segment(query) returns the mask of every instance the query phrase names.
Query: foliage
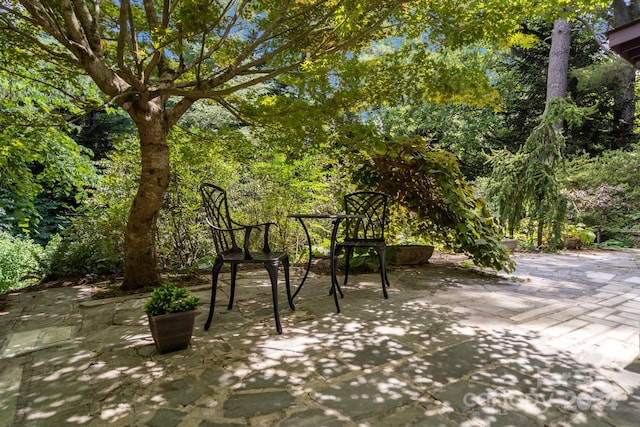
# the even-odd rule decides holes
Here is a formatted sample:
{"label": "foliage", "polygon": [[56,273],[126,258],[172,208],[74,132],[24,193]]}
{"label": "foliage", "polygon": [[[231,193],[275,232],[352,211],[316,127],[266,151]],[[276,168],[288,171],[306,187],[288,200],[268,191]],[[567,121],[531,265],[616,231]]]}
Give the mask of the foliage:
{"label": "foliage", "polygon": [[[61,70],[66,77],[81,68],[113,103],[125,109],[138,126],[142,166],[135,199],[131,206],[125,238],[125,289],[157,283],[155,239],[156,222],[170,180],[167,135],[183,114],[199,99],[211,99],[238,117],[246,117],[245,90],[281,76],[296,82],[299,94],[313,101],[327,99],[317,104],[328,111],[340,111],[341,107],[359,113],[367,102],[371,105],[387,102],[402,104],[427,99],[438,101],[453,99],[485,102],[496,98],[483,72],[431,54],[435,52],[453,52],[456,48],[479,42],[492,42],[508,45],[526,40],[518,31],[522,17],[528,15],[552,16],[567,2],[510,2],[506,14],[504,0],[482,2],[377,0],[357,1],[352,0],[296,2],[213,2],[201,0],[174,3],[117,1],[63,2],[21,0],[0,3],[0,35],[14,51],[19,61],[33,67],[35,58],[50,59],[53,71]],[[382,56],[375,46],[390,41],[400,48]],[[580,10],[602,2],[572,1],[573,10]],[[362,53],[373,54],[364,61]]]}
{"label": "foliage", "polygon": [[504,1],[462,2],[455,0],[447,0],[435,2],[428,0],[420,0],[412,3],[412,7],[406,9],[412,16],[405,18],[416,26],[411,29],[420,31],[419,34],[434,45],[442,44],[444,49],[466,45],[480,40],[497,42],[505,46],[517,44],[531,44],[530,37],[520,31],[524,17],[539,17],[550,23],[560,15],[570,17],[574,15],[591,14],[598,10],[609,6],[609,2],[602,0],[566,0],[537,2],[525,1]]}
{"label": "foliage", "polygon": [[609,230],[625,228],[622,224],[624,216],[622,213],[623,207],[627,204],[625,200],[625,189],[619,186],[614,187],[604,183],[595,188],[582,189],[570,188],[564,191],[567,196],[569,202],[567,215],[568,219],[578,220],[587,222],[598,230],[597,242],[601,243],[601,234],[603,229]]}
{"label": "foliage", "polygon": [[486,163],[489,151],[500,147],[499,142],[503,129],[501,116],[490,106],[480,108],[453,104],[440,105],[434,104],[425,104],[420,106],[386,107],[378,108],[369,115],[370,120],[377,124],[381,132],[396,137],[401,136],[412,137],[417,136],[427,139],[432,147],[450,152],[458,158],[463,175],[470,180],[488,174],[490,170]]}
{"label": "foliage", "polygon": [[[488,95],[469,100],[460,94],[448,97],[444,94],[445,105],[429,102],[428,95],[422,103],[406,102],[378,107],[368,115],[384,132],[396,136],[421,136],[428,139],[433,146],[449,151],[457,156],[465,177],[472,180],[490,173],[489,165],[486,161],[489,153],[503,147],[512,152],[517,152],[537,125],[545,107],[546,71],[550,46],[548,42],[552,27],[550,21],[528,19],[522,24],[521,31],[532,43],[516,43],[508,49],[483,44],[484,55],[478,55],[471,46],[445,53],[446,59],[455,64],[459,63],[491,77],[491,91],[501,100],[474,105],[475,100],[488,99]],[[569,95],[577,107],[594,109],[589,119],[564,130],[566,155],[572,156],[584,150],[594,155],[611,146],[626,146],[637,136],[620,134],[615,130],[617,118],[613,117],[616,95],[621,87],[622,62],[598,54],[599,47],[590,33],[580,22],[575,22],[570,64]],[[438,88],[438,84],[429,83],[429,87]],[[462,106],[450,101],[461,100]]]}
{"label": "foliage", "polygon": [[575,224],[565,224],[565,225],[562,231],[562,238],[578,238],[582,245],[589,245],[595,241],[596,235],[594,231],[582,223]]}
{"label": "foliage", "polygon": [[280,248],[299,255],[304,245],[302,231],[295,222],[286,216],[291,213],[322,211],[331,208],[331,193],[340,180],[341,167],[328,156],[308,148],[305,153],[269,147],[270,136],[256,128],[250,132],[242,128],[223,127],[214,131],[199,131],[193,128],[191,132],[175,131],[171,137],[171,159],[174,172],[161,214],[158,227],[158,250],[162,268],[179,269],[198,268],[210,265],[212,252],[209,233],[202,216],[199,186],[201,182],[210,182],[227,189],[230,207],[237,222],[246,223],[275,222],[279,225],[269,233],[275,240],[271,242],[272,248]]}
{"label": "foliage", "polygon": [[570,161],[565,172],[561,178],[563,184],[567,189],[567,193],[571,202],[569,206],[569,215],[575,221],[579,221],[599,231],[602,236],[600,242],[613,237],[627,244],[632,245],[632,239],[625,237],[624,233],[636,231],[638,218],[637,213],[640,209],[640,178],[637,172],[640,161],[640,145],[636,144],[629,150],[610,150],[597,157],[581,156]]}
{"label": "foliage", "polygon": [[428,245],[433,246],[437,244],[429,233],[416,233],[415,226],[420,223],[419,215],[415,212],[397,203],[392,203],[389,208],[389,221],[387,235],[387,245]]}
{"label": "foliage", "polygon": [[[629,73],[630,66],[620,58],[603,57],[594,55],[597,59],[592,63],[570,71],[572,98],[577,105],[584,106],[593,106],[596,111],[590,118],[569,132],[567,136],[567,153],[576,156],[585,151],[593,156],[599,155],[608,150],[619,149],[629,149],[634,143],[638,142],[638,134],[634,132],[635,124],[631,118],[628,123],[624,111],[628,107],[623,100],[625,88],[634,83],[625,80],[624,76]],[[631,99],[626,101],[633,105],[635,101],[632,94]]]}
{"label": "foliage", "polygon": [[93,181],[95,174],[88,156],[88,152],[77,145],[68,134],[64,119],[55,113],[61,101],[52,96],[47,97],[42,94],[45,88],[3,74],[0,69],[0,198],[7,200],[3,222],[12,224],[14,232],[22,231],[26,233],[38,231],[38,224],[47,214],[43,208],[45,204],[35,202],[39,196],[46,193],[47,198],[66,202],[62,205],[72,204],[83,196],[83,189]]}
{"label": "foliage", "polygon": [[560,97],[551,101],[541,119],[540,123],[533,131],[522,148],[513,154],[506,149],[495,152],[491,160],[493,171],[487,191],[489,196],[494,199],[499,211],[501,222],[505,224],[511,237],[518,228],[523,218],[528,217],[539,224],[538,235],[539,244],[543,241],[542,228],[546,226],[548,230],[548,239],[550,248],[555,249],[560,241],[560,235],[566,212],[566,198],[562,195],[557,176],[564,163],[564,145],[565,141],[560,124],[565,120],[570,126],[581,122],[592,110],[578,108]]}
{"label": "foliage", "polygon": [[114,148],[114,142],[122,135],[134,133],[133,124],[128,116],[121,109],[105,108],[107,109],[93,110],[88,112],[77,120],[72,137],[77,144],[90,150],[93,161],[99,161],[105,158],[109,152]]}
{"label": "foliage", "polygon": [[[94,217],[83,219],[82,223],[73,223],[71,227],[65,231],[64,237],[57,246],[52,255],[52,259],[47,279],[58,279],[73,276],[91,276],[108,275],[122,272],[123,267],[121,246],[122,242],[122,235],[115,236],[119,229],[112,230],[108,228]],[[89,227],[92,222],[100,227],[93,230]],[[102,235],[97,234],[95,230],[104,231]]]}
{"label": "foliage", "polygon": [[39,268],[37,253],[43,249],[29,240],[19,237],[15,237],[8,233],[0,231],[0,293],[6,292],[23,287],[36,282]]}
{"label": "foliage", "polygon": [[622,236],[619,238],[615,238],[609,239],[600,244],[600,247],[609,248],[613,248],[617,249],[635,247],[634,239],[629,236]]}
{"label": "foliage", "polygon": [[379,154],[369,153],[366,161],[356,173],[356,177],[363,186],[388,193],[401,205],[415,213],[419,221],[415,225],[416,232],[432,241],[442,243],[447,249],[468,254],[476,264],[498,270],[513,271],[514,264],[500,243],[498,224],[487,208],[484,200],[476,198],[472,187],[464,181],[457,162],[454,156],[443,151],[430,149],[426,141],[416,138],[397,138],[388,141],[384,151]]}
{"label": "foliage", "polygon": [[50,237],[47,242],[40,250],[34,251],[39,266],[38,275],[39,282],[45,281],[51,278],[53,272],[56,269],[58,260],[57,257],[60,245],[62,244],[62,237],[58,233]]}
{"label": "foliage", "polygon": [[54,261],[53,255],[60,240],[59,236],[53,236],[48,243],[44,247],[23,236],[14,236],[7,232],[0,230],[0,293],[8,292],[37,284],[44,278],[48,276],[50,266]]}
{"label": "foliage", "polygon": [[[2,44],[0,55],[4,60],[0,70],[0,189],[0,203],[4,208],[4,212],[0,212],[0,221],[16,235],[26,233],[38,243],[45,244],[54,235],[62,232],[69,223],[68,217],[81,199],[86,196],[85,189],[93,184],[96,178],[94,166],[89,157],[94,154],[89,148],[100,148],[95,141],[105,139],[115,131],[104,129],[98,136],[97,128],[85,125],[106,116],[113,117],[102,111],[93,111],[86,118],[82,116],[86,109],[93,108],[101,100],[96,89],[86,77],[80,77],[77,72],[69,75],[64,88],[55,87],[58,82],[50,80],[64,71],[54,69],[54,63],[22,58],[23,51],[10,42]],[[27,64],[16,61],[17,57],[27,60]]]}
{"label": "foliage", "polygon": [[[156,234],[169,224],[170,239],[180,254],[193,245],[177,238],[186,233],[177,217],[190,214],[190,207],[181,212],[182,200],[193,200],[193,190],[168,201],[165,195],[170,185],[179,188],[191,179],[188,172],[171,174],[167,135],[183,114],[199,99],[207,99],[230,112],[226,119],[236,118],[240,124],[256,122],[289,126],[304,112],[322,112],[297,126],[300,137],[291,144],[304,148],[310,135],[334,133],[350,143],[368,144],[365,132],[352,139],[347,120],[344,127],[332,127],[337,121],[323,121],[329,114],[360,115],[365,110],[384,104],[403,105],[429,100],[435,102],[465,102],[483,106],[497,103],[497,94],[490,83],[491,75],[476,67],[475,59],[485,53],[484,42],[507,46],[531,43],[528,36],[518,32],[523,15],[540,15],[551,19],[567,2],[510,2],[507,9],[503,0],[481,2],[352,0],[296,2],[213,2],[200,0],[184,2],[136,2],[111,0],[65,3],[31,0],[0,3],[1,35],[19,63],[30,69],[42,62],[51,64],[45,71],[70,76],[86,73],[107,97],[110,104],[122,107],[138,126],[140,147],[138,184],[134,202],[129,203],[124,249],[125,267],[124,288],[158,283],[158,276],[150,270],[165,264],[166,248],[156,248]],[[287,90],[272,86],[248,95],[248,89],[261,87],[279,77]],[[156,223],[164,202],[173,216],[162,225]],[[572,10],[583,10],[600,1],[574,1]],[[279,107],[281,114],[270,115],[272,103]],[[305,103],[312,107],[300,112],[297,107]],[[181,266],[191,261],[183,256]],[[68,83],[62,77],[59,87]]]}
{"label": "foliage", "polygon": [[153,290],[150,297],[143,305],[143,310],[147,313],[152,316],[188,311],[196,309],[200,301],[199,297],[192,295],[188,289],[183,287],[178,287],[174,284],[170,283],[166,283]]}
{"label": "foliage", "polygon": [[[303,232],[295,221],[286,218],[289,213],[337,210],[338,206],[331,206],[334,192],[339,192],[346,181],[342,166],[327,155],[308,149],[303,153],[282,151],[274,148],[268,150],[263,133],[212,121],[206,130],[176,128],[170,135],[172,174],[171,184],[165,197],[156,232],[159,267],[165,271],[190,271],[210,266],[213,258],[209,232],[203,221],[199,188],[201,181],[214,183],[228,190],[230,206],[237,221],[248,223],[276,221],[280,226],[272,229],[272,248],[283,248],[299,256],[306,246]],[[134,191],[138,158],[133,146],[138,143],[132,136],[115,141],[115,150],[97,164],[102,173],[96,186],[78,211],[60,244],[51,276],[122,273],[123,268],[123,236],[132,195]],[[309,232],[320,241],[326,233],[325,229],[312,227]],[[185,123],[194,122],[202,125],[202,121],[188,114]],[[197,115],[203,115],[203,110],[196,110]]]}
{"label": "foliage", "polygon": [[[5,31],[0,31],[0,196],[5,211],[1,221],[11,227],[13,234],[26,233],[38,235],[41,220],[45,219],[54,224],[56,214],[64,213],[82,197],[84,188],[92,183],[95,175],[89,159],[90,152],[77,145],[70,136],[74,129],[73,121],[87,108],[91,108],[99,102],[98,92],[88,79],[75,70],[60,66],[56,58],[48,58],[44,55],[31,55],[19,45],[20,37],[14,37]],[[13,22],[14,28],[27,32],[33,32],[32,26]],[[48,41],[41,40],[40,46]],[[44,241],[48,236],[41,236]]]}
{"label": "foliage", "polygon": [[88,191],[89,196],[78,208],[70,226],[62,234],[63,238],[54,256],[55,261],[51,269],[51,279],[69,275],[106,274],[121,273],[123,268],[123,239],[126,220],[130,207],[132,194],[135,190],[136,171],[138,167],[136,154],[130,147],[138,142],[134,138],[125,135],[114,142],[116,148],[104,159],[96,163],[101,173],[93,188]]}
{"label": "foliage", "polygon": [[[125,231],[125,275],[122,287],[131,289],[158,283],[156,240],[157,220],[170,180],[170,164],[167,137],[170,130],[193,104],[200,99],[212,99],[237,117],[244,115],[241,107],[245,90],[285,74],[310,70],[341,62],[345,54],[357,54],[373,40],[386,38],[394,27],[387,21],[404,2],[375,0],[360,3],[353,9],[351,1],[325,2],[235,2],[221,3],[201,1],[171,3],[103,1],[99,2],[76,2],[69,5],[27,0],[0,4],[2,36],[10,39],[13,35],[25,51],[34,50],[42,57],[51,56],[73,68],[83,69],[114,104],[120,106],[131,116],[139,131],[141,172]],[[37,30],[20,31],[27,23]],[[43,34],[50,38],[44,44],[39,37]]]}

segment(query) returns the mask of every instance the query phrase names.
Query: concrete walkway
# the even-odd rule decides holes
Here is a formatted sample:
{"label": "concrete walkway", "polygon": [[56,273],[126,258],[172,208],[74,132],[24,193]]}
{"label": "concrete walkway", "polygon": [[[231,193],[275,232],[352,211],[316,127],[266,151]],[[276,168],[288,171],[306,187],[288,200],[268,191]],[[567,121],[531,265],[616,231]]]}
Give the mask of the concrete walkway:
{"label": "concrete walkway", "polygon": [[389,300],[382,299],[378,275],[356,275],[345,291],[341,314],[336,314],[328,289],[328,276],[312,276],[296,300],[297,311],[289,311],[282,291],[281,312],[284,334],[275,333],[266,271],[245,272],[238,284],[236,309],[226,311],[227,282],[221,290],[211,330],[202,330],[209,306],[208,287],[193,288],[203,301],[190,349],[160,356],[155,349],[141,306],[146,296],[91,300],[91,287],[79,286],[11,294],[5,311],[0,311],[0,426],[267,426],[574,426],[640,426],[640,376],[638,366],[640,303],[640,251],[604,252],[580,251],[550,255],[518,254],[516,274],[484,274],[441,261],[417,268],[394,268],[389,272],[392,283]]}

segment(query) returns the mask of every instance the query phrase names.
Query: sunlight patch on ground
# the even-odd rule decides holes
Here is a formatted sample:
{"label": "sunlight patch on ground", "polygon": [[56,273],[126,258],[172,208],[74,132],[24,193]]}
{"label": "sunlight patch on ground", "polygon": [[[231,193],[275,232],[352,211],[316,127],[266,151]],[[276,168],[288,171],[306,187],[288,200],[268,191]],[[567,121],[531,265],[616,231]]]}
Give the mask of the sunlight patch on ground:
{"label": "sunlight patch on ground", "polygon": [[406,334],[406,330],[404,328],[396,327],[382,326],[380,326],[375,328],[375,332],[384,335],[389,335],[402,336]]}

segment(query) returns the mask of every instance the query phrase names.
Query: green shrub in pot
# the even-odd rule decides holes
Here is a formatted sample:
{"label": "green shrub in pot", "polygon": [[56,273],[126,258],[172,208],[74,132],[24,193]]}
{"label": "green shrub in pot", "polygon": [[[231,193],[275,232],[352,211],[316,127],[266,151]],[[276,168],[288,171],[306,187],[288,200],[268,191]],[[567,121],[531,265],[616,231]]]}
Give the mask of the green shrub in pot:
{"label": "green shrub in pot", "polygon": [[150,299],[144,303],[143,308],[145,312],[152,316],[155,316],[172,313],[188,311],[196,309],[200,302],[200,298],[192,295],[190,291],[186,288],[177,286],[171,283],[167,283],[153,290]]}
{"label": "green shrub in pot", "polygon": [[160,353],[165,353],[185,349],[189,346],[193,332],[195,316],[198,314],[196,309],[200,301],[199,297],[193,296],[187,288],[178,287],[173,284],[165,284],[153,290],[150,298],[143,306],[144,311],[148,314],[149,325],[154,342]]}

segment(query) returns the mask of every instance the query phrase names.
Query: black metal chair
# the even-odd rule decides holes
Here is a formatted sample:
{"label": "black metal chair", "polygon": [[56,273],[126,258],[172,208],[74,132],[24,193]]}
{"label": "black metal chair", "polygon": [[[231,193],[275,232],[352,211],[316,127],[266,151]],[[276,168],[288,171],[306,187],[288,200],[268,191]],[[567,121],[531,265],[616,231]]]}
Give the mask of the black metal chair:
{"label": "black metal chair", "polygon": [[[289,258],[286,252],[272,252],[269,246],[269,228],[276,223],[268,223],[248,225],[241,224],[232,220],[229,211],[226,190],[214,185],[205,183],[200,186],[200,191],[206,215],[206,220],[212,233],[216,253],[212,271],[212,280],[211,303],[208,318],[205,325],[205,330],[209,329],[213,316],[215,304],[218,277],[224,263],[229,263],[231,270],[231,285],[228,309],[232,309],[234,299],[237,270],[239,265],[245,263],[262,263],[268,271],[271,283],[274,313],[277,332],[282,334],[278,308],[278,296],[277,285],[279,264],[283,265],[288,302],[291,309],[296,310],[291,295],[289,272]],[[254,251],[250,250],[251,242],[251,233],[254,228],[264,228],[264,235],[261,250]],[[242,246],[237,244],[242,241]]]}
{"label": "black metal chair", "polygon": [[[384,298],[388,298],[386,287],[390,286],[386,268],[386,252],[385,231],[388,221],[388,206],[389,194],[373,191],[361,191],[353,193],[344,196],[344,208],[346,214],[362,215],[362,218],[347,218],[344,222],[344,237],[342,241],[336,242],[336,256],[343,248],[345,252],[345,276],[343,285],[347,285],[350,267],[350,261],[355,248],[366,247],[375,249],[379,259],[382,287]],[[341,295],[342,291],[338,288]]]}

